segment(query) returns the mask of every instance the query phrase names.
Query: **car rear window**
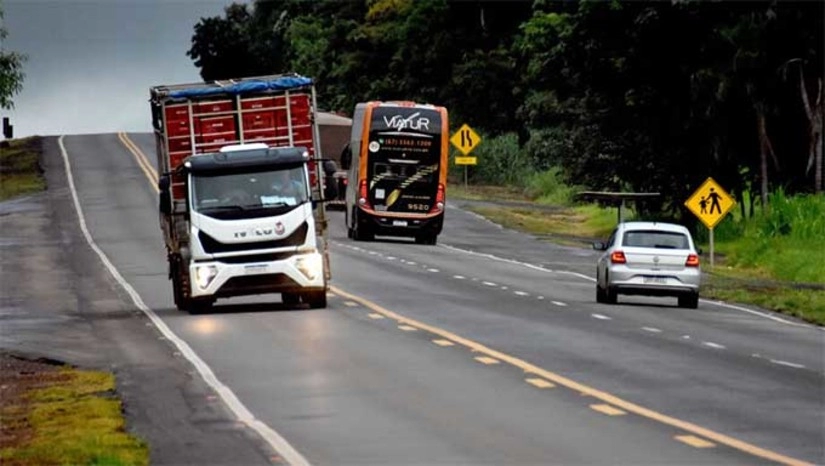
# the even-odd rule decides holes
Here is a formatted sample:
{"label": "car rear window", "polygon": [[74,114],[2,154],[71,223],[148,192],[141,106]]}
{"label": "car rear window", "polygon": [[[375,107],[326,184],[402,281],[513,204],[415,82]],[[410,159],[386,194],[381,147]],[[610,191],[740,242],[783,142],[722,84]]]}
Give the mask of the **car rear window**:
{"label": "car rear window", "polygon": [[637,230],[635,231],[629,231],[624,233],[623,242],[623,246],[671,249],[689,249],[689,241],[687,236],[681,233],[656,231]]}

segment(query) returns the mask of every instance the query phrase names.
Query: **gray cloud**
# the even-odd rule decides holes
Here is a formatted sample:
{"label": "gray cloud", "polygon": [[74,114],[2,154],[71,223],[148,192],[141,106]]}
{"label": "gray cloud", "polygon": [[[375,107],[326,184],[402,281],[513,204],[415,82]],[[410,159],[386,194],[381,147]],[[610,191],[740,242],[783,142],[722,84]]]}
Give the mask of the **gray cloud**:
{"label": "gray cloud", "polygon": [[185,54],[189,48],[194,26],[200,18],[220,15],[231,0],[4,0],[5,28],[9,34],[1,47],[28,55],[28,60],[24,65],[25,78],[23,91],[14,98],[15,110],[2,112],[3,116],[10,116],[15,127],[15,136],[118,132],[123,131],[150,131],[148,102],[148,88],[156,84],[195,82],[200,80],[198,71]]}

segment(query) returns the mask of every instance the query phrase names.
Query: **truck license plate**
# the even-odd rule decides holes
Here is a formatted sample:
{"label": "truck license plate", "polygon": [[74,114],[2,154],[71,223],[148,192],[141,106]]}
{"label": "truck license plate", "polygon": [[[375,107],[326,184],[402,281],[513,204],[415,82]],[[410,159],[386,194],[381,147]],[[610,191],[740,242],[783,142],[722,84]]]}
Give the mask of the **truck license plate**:
{"label": "truck license plate", "polygon": [[266,273],[268,270],[268,264],[255,264],[251,265],[244,265],[244,274],[257,274]]}
{"label": "truck license plate", "polygon": [[393,226],[397,226],[406,227],[408,224],[408,222],[404,220],[394,220],[393,222]]}

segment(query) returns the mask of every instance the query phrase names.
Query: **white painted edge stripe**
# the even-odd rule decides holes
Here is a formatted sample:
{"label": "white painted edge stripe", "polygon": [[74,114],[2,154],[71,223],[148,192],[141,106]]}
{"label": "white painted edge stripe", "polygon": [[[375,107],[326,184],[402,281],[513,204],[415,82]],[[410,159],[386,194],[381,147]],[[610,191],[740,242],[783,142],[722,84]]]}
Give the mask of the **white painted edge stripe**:
{"label": "white painted edge stripe", "polygon": [[[592,277],[575,272],[560,270],[553,270],[532,264],[511,259],[502,258],[492,254],[480,253],[440,243],[439,246],[451,250],[494,260],[522,266],[532,269],[552,273],[566,274],[578,277],[591,282],[597,281]],[[825,327],[821,327],[810,324],[794,322],[766,313],[727,303],[720,301],[704,299],[700,299],[701,302],[737,311],[748,313],[788,325],[800,327],[816,329],[825,332]]]}
{"label": "white painted edge stripe", "polygon": [[112,276],[130,296],[135,304],[152,322],[166,339],[173,343],[178,350],[196,369],[210,387],[215,390],[230,410],[236,415],[238,419],[256,432],[292,466],[307,465],[311,464],[281,436],[264,423],[258,420],[254,416],[228,387],[219,380],[209,366],[194,352],[189,345],[172,331],[153,310],[148,307],[133,287],[125,280],[106,255],[95,243],[87,226],[74,183],[69,158],[63,142],[64,135],[60,135],[58,142],[64,162],[69,187],[77,214],[80,228],[88,244],[97,255]]}
{"label": "white painted edge stripe", "polygon": [[507,259],[496,256],[492,254],[481,253],[456,247],[441,243],[439,246],[454,251],[486,258],[497,261],[523,266],[535,270],[537,270],[549,273],[556,273],[572,275],[589,281],[596,282],[594,278],[575,272],[560,270],[553,270],[532,264],[511,259]]}

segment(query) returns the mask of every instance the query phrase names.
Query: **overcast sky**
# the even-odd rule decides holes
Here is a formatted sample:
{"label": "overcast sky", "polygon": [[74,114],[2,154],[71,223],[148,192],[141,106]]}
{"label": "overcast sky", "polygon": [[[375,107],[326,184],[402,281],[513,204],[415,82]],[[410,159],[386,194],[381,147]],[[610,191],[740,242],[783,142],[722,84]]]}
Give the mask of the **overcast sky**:
{"label": "overcast sky", "polygon": [[16,136],[122,132],[150,132],[148,89],[154,85],[200,81],[199,71],[187,55],[195,25],[203,17],[220,16],[231,0],[0,0],[5,14],[4,24],[9,36],[0,45],[3,49],[27,54],[29,59],[24,63],[25,77],[23,91],[14,97],[15,110],[0,110],[0,116],[10,116]]}

